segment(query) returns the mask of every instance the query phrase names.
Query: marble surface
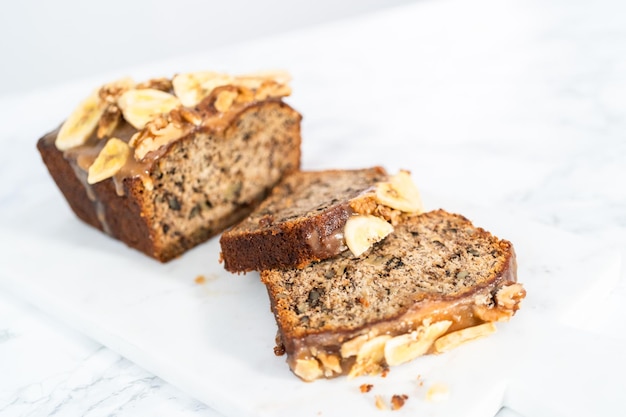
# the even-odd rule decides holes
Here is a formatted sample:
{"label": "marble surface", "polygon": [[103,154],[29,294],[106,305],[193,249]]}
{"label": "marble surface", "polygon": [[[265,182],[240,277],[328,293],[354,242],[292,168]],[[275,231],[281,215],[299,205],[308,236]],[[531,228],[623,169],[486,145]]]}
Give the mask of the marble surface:
{"label": "marble surface", "polygon": [[[626,253],[626,139],[626,27],[622,24],[626,6],[620,1],[475,1],[442,0],[418,2],[410,6],[309,29],[129,69],[136,78],[186,69],[213,68],[236,71],[268,67],[287,67],[294,76],[292,104],[304,114],[303,166],[307,168],[344,167],[383,164],[392,170],[409,165],[421,186],[440,194],[553,227]],[[41,311],[9,290],[0,288],[0,415],[92,415],[217,415],[208,407]],[[123,74],[106,73],[40,92],[0,97],[0,140],[5,150],[0,156],[0,209],[5,220],[36,206],[43,195],[57,195],[33,149],[37,137],[60,121],[78,99],[98,83]],[[618,285],[611,289],[598,320],[592,323],[593,332],[625,340],[626,272],[622,268]]]}

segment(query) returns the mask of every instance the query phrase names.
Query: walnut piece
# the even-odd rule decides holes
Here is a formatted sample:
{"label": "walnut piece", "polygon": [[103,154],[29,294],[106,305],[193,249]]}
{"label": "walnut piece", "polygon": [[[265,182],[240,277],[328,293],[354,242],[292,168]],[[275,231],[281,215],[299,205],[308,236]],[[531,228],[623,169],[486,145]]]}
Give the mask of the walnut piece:
{"label": "walnut piece", "polygon": [[324,353],[325,352],[319,352],[316,357],[322,365],[324,376],[331,377],[336,374],[341,374],[342,370],[340,359],[337,355]]}
{"label": "walnut piece", "polygon": [[305,381],[309,382],[319,378],[324,374],[317,360],[313,358],[309,358],[307,359],[297,359],[296,364],[294,369],[294,373]]}
{"label": "walnut piece", "polygon": [[400,395],[393,395],[391,399],[391,409],[395,411],[396,410],[398,410],[403,407],[408,397],[405,393]]}

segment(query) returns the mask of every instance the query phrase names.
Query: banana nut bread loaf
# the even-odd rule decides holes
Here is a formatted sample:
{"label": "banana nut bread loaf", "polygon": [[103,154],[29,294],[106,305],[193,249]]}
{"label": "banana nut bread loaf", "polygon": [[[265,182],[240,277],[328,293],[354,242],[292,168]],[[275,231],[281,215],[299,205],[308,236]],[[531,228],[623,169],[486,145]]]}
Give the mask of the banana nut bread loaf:
{"label": "banana nut bread loaf", "polygon": [[335,258],[312,264],[302,269],[264,270],[260,277],[267,287],[278,328],[277,342],[287,355],[288,364],[295,374],[306,381],[346,374],[352,377],[377,373],[388,367],[407,362],[423,354],[444,352],[464,342],[492,333],[495,329],[493,322],[508,320],[517,310],[526,293],[522,285],[517,283],[515,253],[510,242],[498,239],[461,216],[438,210],[407,218],[395,227],[395,231],[357,259],[347,251]]}
{"label": "banana nut bread loaf", "polygon": [[407,171],[402,171],[391,177],[381,166],[367,169],[300,172],[289,175],[274,188],[268,198],[246,219],[231,229],[224,232],[220,240],[221,256],[226,270],[233,272],[305,266],[311,262],[333,257],[349,248],[356,256],[393,231],[393,226],[404,216],[417,214],[422,210],[421,198]]}
{"label": "banana nut bread loaf", "polygon": [[244,218],[285,174],[298,170],[300,162],[300,114],[281,100],[290,94],[288,75],[280,72],[239,76],[208,72],[176,74],[172,79],[160,78],[141,83],[126,79],[116,81],[97,89],[81,103],[60,127],[41,138],[37,145],[46,166],[74,212],[80,219],[152,257],[166,262]]}

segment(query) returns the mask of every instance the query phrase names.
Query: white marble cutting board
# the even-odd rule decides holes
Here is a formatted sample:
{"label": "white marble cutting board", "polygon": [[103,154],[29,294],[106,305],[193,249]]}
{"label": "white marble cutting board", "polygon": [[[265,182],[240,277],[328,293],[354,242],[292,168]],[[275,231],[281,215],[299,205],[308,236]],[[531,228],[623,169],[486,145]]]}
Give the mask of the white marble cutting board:
{"label": "white marble cutting board", "polygon": [[[566,391],[547,391],[538,383],[547,378],[540,373],[561,354],[559,340],[575,338],[581,331],[561,328],[562,324],[583,325],[594,321],[588,314],[577,314],[581,307],[600,303],[617,281],[620,258],[600,245],[555,230],[425,193],[427,208],[441,207],[459,212],[502,237],[514,241],[519,261],[519,279],[529,291],[522,309],[510,323],[499,324],[499,333],[444,355],[426,357],[393,369],[386,378],[373,377],[304,383],[291,374],[283,358],[273,356],[275,325],[265,290],[256,273],[240,276],[227,274],[218,262],[219,244],[216,238],[170,263],[163,265],[78,222],[58,195],[47,195],[5,224],[0,251],[3,255],[0,282],[56,317],[173,384],[227,416],[354,415],[380,415],[374,404],[374,395],[381,395],[388,401],[392,394],[407,394],[410,398],[398,415],[463,416],[493,416],[504,403],[524,412],[534,397],[533,406],[560,411]],[[433,383],[443,383],[449,390],[449,397],[441,402],[426,401],[426,392]],[[368,394],[359,393],[359,384],[372,382],[374,389]],[[571,390],[572,380],[564,380],[562,386]],[[200,274],[207,280],[201,284],[195,281]],[[552,350],[540,348],[546,339]],[[608,342],[608,349],[622,348]],[[574,406],[574,411],[588,411]]]}

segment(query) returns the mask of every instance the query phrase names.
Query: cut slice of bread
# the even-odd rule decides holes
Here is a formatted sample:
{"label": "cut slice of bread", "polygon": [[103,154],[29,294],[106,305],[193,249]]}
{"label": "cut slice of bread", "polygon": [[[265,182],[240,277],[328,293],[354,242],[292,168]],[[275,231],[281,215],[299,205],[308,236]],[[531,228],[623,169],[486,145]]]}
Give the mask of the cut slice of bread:
{"label": "cut slice of bread", "polygon": [[459,215],[439,210],[405,218],[386,239],[376,244],[362,257],[356,258],[348,251],[334,258],[312,264],[302,269],[278,269],[261,271],[261,278],[267,288],[278,327],[278,342],[287,354],[288,364],[295,374],[306,381],[345,374],[352,376],[377,373],[389,366],[394,366],[431,352],[443,352],[469,340],[492,333],[495,329],[493,322],[507,320],[518,310],[520,301],[525,297],[525,289],[517,283],[515,254],[511,243],[497,238]]}
{"label": "cut slice of bread", "polygon": [[152,257],[165,262],[226,229],[249,214],[285,174],[298,170],[300,162],[300,114],[283,102],[282,97],[289,94],[289,86],[268,75],[235,77],[208,72],[177,74],[173,79],[156,79],[141,83],[125,79],[102,86],[77,107],[60,128],[41,138],[37,146],[51,175],[74,212],[80,219]]}
{"label": "cut slice of bread", "polygon": [[226,270],[234,272],[293,267],[302,268],[310,263],[335,256],[349,248],[357,256],[367,250],[373,242],[383,239],[403,216],[421,213],[421,198],[407,171],[391,176],[380,166],[367,169],[300,172],[289,175],[273,189],[269,197],[245,220],[224,233],[220,239],[222,259]]}

